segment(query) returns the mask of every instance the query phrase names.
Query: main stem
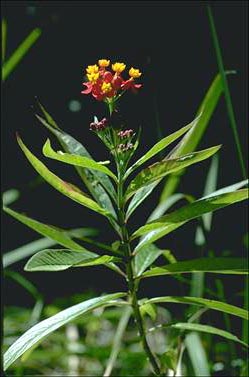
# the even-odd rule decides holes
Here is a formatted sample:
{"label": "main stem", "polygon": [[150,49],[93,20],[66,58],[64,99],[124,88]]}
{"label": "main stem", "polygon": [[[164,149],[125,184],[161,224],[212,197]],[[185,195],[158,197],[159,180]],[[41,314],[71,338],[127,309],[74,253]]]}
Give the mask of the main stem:
{"label": "main stem", "polygon": [[119,222],[121,229],[121,237],[122,247],[126,260],[126,270],[130,301],[133,309],[134,318],[138,328],[142,344],[145,352],[153,368],[156,375],[161,375],[160,369],[157,362],[155,357],[152,352],[148,344],[146,337],[146,333],[143,320],[140,311],[137,297],[137,293],[138,285],[133,276],[132,254],[131,249],[128,231],[125,221],[124,203],[123,196],[123,171],[122,167],[118,166],[118,206]]}

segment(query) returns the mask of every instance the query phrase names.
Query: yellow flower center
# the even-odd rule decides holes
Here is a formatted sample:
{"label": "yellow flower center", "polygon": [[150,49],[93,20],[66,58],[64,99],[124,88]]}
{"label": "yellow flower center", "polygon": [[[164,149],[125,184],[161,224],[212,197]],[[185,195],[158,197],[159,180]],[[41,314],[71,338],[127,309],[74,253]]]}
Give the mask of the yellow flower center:
{"label": "yellow flower center", "polygon": [[109,83],[103,82],[102,86],[101,87],[103,93],[107,93],[111,91],[112,90],[112,86],[111,83]]}
{"label": "yellow flower center", "polygon": [[136,69],[132,67],[131,67],[129,71],[129,76],[133,78],[139,78],[141,75],[142,73],[138,70],[140,69]]}
{"label": "yellow flower center", "polygon": [[90,65],[86,68],[86,72],[89,74],[95,74],[99,72],[99,68],[96,64],[94,65]]}
{"label": "yellow flower center", "polygon": [[119,73],[123,72],[126,67],[127,66],[123,63],[117,62],[114,64],[112,64],[112,67],[113,71],[119,74]]}
{"label": "yellow flower center", "polygon": [[110,60],[105,59],[101,59],[97,61],[99,62],[98,63],[100,67],[105,68],[109,66],[110,62]]}
{"label": "yellow flower center", "polygon": [[93,83],[94,83],[98,80],[99,76],[99,73],[88,73],[87,76],[88,80]]}

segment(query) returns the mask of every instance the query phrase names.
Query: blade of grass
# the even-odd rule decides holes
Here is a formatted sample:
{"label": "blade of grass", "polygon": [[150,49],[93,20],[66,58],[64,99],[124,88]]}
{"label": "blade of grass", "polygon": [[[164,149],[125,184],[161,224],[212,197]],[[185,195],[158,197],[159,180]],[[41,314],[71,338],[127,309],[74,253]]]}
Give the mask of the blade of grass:
{"label": "blade of grass", "polygon": [[121,345],[121,341],[124,333],[129,321],[132,311],[131,307],[130,306],[126,308],[125,308],[123,313],[120,319],[114,338],[112,348],[112,350],[104,373],[103,376],[106,377],[110,376],[113,368],[115,364]]}
{"label": "blade of grass", "polygon": [[226,76],[223,62],[221,50],[215,25],[214,20],[211,8],[208,4],[207,9],[208,15],[210,28],[213,42],[216,55],[217,62],[220,74],[222,79],[225,99],[227,108],[228,115],[234,138],[236,146],[240,166],[244,179],[246,179],[246,171],[245,164],[243,158],[241,146],[238,134],[237,125],[234,112],[232,101]]}
{"label": "blade of grass", "polygon": [[2,71],[2,81],[5,81],[6,79],[25,55],[32,46],[40,36],[41,34],[41,29],[39,28],[35,28],[24,40],[13,53],[7,61],[3,64]]}
{"label": "blade of grass", "polygon": [[7,35],[7,23],[6,19],[2,19],[2,62],[4,62],[5,58],[6,51]]}
{"label": "blade of grass", "polygon": [[[220,301],[226,302],[226,298],[225,295],[223,282],[219,279],[216,279],[215,282],[218,296]],[[226,331],[230,332],[232,331],[232,327],[230,318],[228,314],[227,313],[223,313],[223,315]],[[232,360],[236,359],[236,348],[233,342],[231,341],[227,341],[229,342],[231,359]]]}

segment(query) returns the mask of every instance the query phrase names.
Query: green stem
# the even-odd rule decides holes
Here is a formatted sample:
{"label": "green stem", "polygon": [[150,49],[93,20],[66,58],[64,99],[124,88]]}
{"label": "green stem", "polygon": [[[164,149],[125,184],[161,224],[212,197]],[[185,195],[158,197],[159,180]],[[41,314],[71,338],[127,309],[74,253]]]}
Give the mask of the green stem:
{"label": "green stem", "polygon": [[156,375],[161,376],[160,368],[157,363],[156,359],[149,346],[146,337],[146,332],[143,320],[140,311],[137,296],[138,282],[134,278],[133,274],[132,253],[130,243],[129,236],[127,228],[125,221],[125,216],[123,194],[123,171],[117,163],[118,177],[118,208],[119,222],[121,230],[121,247],[124,252],[124,254],[126,261],[126,266],[127,280],[129,291],[129,298],[132,306],[134,318],[139,331],[141,341],[145,352],[151,364]]}

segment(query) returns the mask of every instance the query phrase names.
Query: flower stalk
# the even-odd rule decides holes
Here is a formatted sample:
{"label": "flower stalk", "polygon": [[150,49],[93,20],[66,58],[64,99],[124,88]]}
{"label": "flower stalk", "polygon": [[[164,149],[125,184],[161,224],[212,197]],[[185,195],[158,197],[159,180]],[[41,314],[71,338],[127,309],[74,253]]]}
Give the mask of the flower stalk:
{"label": "flower stalk", "polygon": [[[131,306],[142,344],[147,357],[150,362],[154,372],[158,376],[162,376],[161,371],[155,356],[151,350],[146,337],[146,331],[140,310],[137,295],[139,281],[134,279],[133,264],[133,260],[134,256],[132,252],[129,235],[126,222],[124,186],[126,175],[127,165],[135,150],[134,145],[132,141],[135,134],[132,129],[115,131],[105,117],[100,121],[96,118],[90,126],[90,130],[94,131],[107,147],[113,156],[116,164],[117,174],[117,202],[116,200],[117,209],[118,225],[120,229],[119,233],[121,241],[120,251],[123,256],[124,262],[126,269],[125,275],[128,286],[128,302]],[[80,93],[85,94],[90,94],[98,101],[102,101],[106,103],[111,121],[111,117],[116,108],[116,103],[125,92],[130,89],[134,92],[143,86],[134,81],[140,78],[141,72],[137,69],[131,67],[129,71],[129,79],[124,79],[122,75],[126,67],[125,63],[115,63],[111,65],[113,73],[108,68],[110,64],[110,60],[102,59],[98,61],[98,64],[87,66],[86,73],[88,81],[82,84],[87,88]]]}
{"label": "flower stalk", "polygon": [[124,173],[120,167],[117,163],[118,177],[118,213],[119,223],[121,230],[121,247],[124,253],[125,260],[126,264],[126,277],[128,285],[129,293],[129,301],[132,307],[135,320],[143,347],[148,359],[150,362],[155,374],[161,376],[160,368],[155,357],[150,348],[146,336],[146,331],[144,325],[144,323],[139,307],[137,295],[138,285],[138,280],[134,280],[133,265],[133,259],[129,236],[127,226],[125,220],[124,202],[123,197]]}

